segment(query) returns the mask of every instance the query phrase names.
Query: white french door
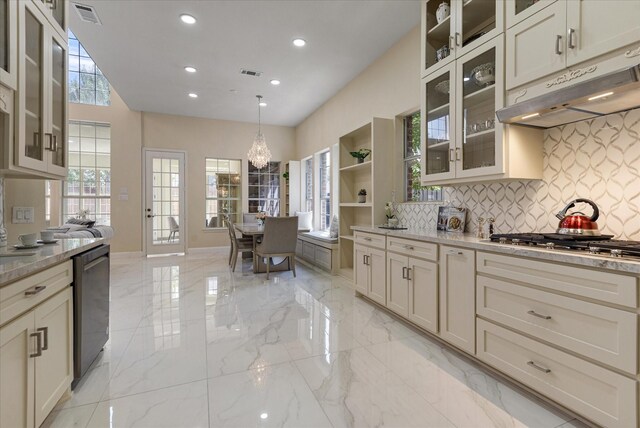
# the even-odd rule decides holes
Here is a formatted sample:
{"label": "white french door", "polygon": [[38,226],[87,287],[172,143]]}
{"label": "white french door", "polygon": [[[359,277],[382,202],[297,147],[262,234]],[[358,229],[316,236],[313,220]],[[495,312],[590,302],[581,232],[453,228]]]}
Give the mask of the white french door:
{"label": "white french door", "polygon": [[184,152],[145,150],[144,162],[145,180],[145,201],[144,210],[146,255],[184,253],[186,248],[185,208],[185,156]]}

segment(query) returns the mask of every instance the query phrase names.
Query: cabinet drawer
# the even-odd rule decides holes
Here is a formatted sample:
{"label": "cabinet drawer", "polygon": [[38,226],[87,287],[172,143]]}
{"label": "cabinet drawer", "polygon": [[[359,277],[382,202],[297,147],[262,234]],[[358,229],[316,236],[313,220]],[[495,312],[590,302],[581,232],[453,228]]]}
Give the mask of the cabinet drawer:
{"label": "cabinet drawer", "polygon": [[70,260],[43,271],[0,288],[0,326],[57,293],[65,287],[72,283],[73,277],[73,268],[72,261]]}
{"label": "cabinet drawer", "polygon": [[430,243],[406,239],[394,237],[387,237],[387,250],[406,255],[411,257],[415,257],[433,261],[437,261],[438,257],[437,253],[438,249],[437,244]]}
{"label": "cabinet drawer", "polygon": [[565,406],[603,426],[614,427],[635,427],[637,423],[637,386],[635,381],[613,372],[483,320],[479,319],[477,323],[477,354],[479,358],[508,375]]}
{"label": "cabinet drawer", "polygon": [[637,374],[637,345],[638,323],[636,314],[591,303],[490,278],[477,276],[477,314],[564,348],[625,371],[633,375]]}
{"label": "cabinet drawer", "polygon": [[332,254],[331,250],[319,246],[315,246],[315,264],[326,269],[331,270],[331,260]]}
{"label": "cabinet drawer", "polygon": [[570,266],[563,264],[556,264],[509,256],[477,252],[477,271],[504,278],[553,290],[569,293],[583,297],[590,298],[633,308],[637,308],[637,279],[631,276]]}
{"label": "cabinet drawer", "polygon": [[302,253],[302,257],[307,260],[313,262],[315,258],[315,245],[311,243],[304,241],[302,246],[303,250]]}
{"label": "cabinet drawer", "polygon": [[385,235],[381,235],[363,232],[356,231],[354,234],[355,243],[357,243],[371,247],[379,248],[381,249],[385,249],[386,239]]}

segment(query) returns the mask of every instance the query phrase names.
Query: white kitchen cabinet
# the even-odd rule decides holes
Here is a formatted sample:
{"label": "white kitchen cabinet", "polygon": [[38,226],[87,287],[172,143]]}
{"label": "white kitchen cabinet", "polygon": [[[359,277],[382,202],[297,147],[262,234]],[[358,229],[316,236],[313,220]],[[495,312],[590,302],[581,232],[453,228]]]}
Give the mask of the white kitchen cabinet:
{"label": "white kitchen cabinet", "polygon": [[[494,37],[504,30],[504,2],[499,0],[427,0],[422,2],[422,38],[423,42],[422,59],[422,77],[446,65]],[[443,2],[450,5],[450,15],[440,23],[437,22],[437,10]],[[438,50],[449,48],[449,54],[445,57],[438,58]]]}
{"label": "white kitchen cabinet", "polygon": [[440,245],[440,270],[439,285],[440,335],[446,341],[471,354],[475,354],[475,252],[472,250]]}
{"label": "white kitchen cabinet", "polygon": [[28,175],[52,178],[66,178],[67,150],[67,43],[66,39],[56,32],[35,3],[21,0],[18,4],[18,21],[20,32],[18,44],[18,80],[16,96],[16,116],[15,139],[13,147],[6,147],[12,141],[5,141],[3,150],[8,150],[3,159],[3,169],[13,172],[17,175]]}
{"label": "white kitchen cabinet", "polygon": [[558,1],[565,1],[563,0],[540,0],[536,1],[528,0],[505,0],[505,11],[506,25],[507,29],[532,16],[548,6]]}
{"label": "white kitchen cabinet", "polygon": [[391,310],[406,318],[408,317],[409,297],[409,282],[407,278],[408,266],[408,257],[390,252],[387,255],[387,276],[386,280],[387,292],[387,307]]}
{"label": "white kitchen cabinet", "polygon": [[385,251],[383,250],[364,246],[359,244],[354,244],[354,252],[355,290],[361,294],[382,305],[386,305],[386,268]]}
{"label": "white kitchen cabinet", "polygon": [[65,0],[32,0],[39,8],[50,24],[56,31],[58,34],[66,40],[67,39],[68,17],[68,2]]}
{"label": "white kitchen cabinet", "polygon": [[434,333],[438,333],[438,263],[418,259],[410,258],[408,266],[409,271],[408,276],[409,288],[408,319],[418,325]]}
{"label": "white kitchen cabinet", "polygon": [[[557,0],[549,4],[541,2],[540,6],[531,8],[532,12],[506,31],[506,90],[522,86],[541,78],[640,41],[640,2],[621,0],[612,1],[596,0]],[[507,4],[507,20],[514,4],[519,4],[518,0]]]}
{"label": "white kitchen cabinet", "polygon": [[18,35],[17,12],[17,2],[13,0],[0,0],[0,25],[4,30],[0,32],[0,84],[12,89],[16,89],[17,75],[17,43]]}

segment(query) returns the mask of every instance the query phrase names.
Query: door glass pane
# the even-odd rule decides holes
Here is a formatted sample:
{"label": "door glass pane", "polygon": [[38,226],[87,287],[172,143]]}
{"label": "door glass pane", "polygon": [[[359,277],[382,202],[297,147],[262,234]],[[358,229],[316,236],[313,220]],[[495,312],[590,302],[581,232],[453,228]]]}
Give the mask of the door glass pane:
{"label": "door glass pane", "polygon": [[449,38],[451,34],[451,14],[449,3],[439,0],[431,0],[427,2],[426,13],[426,21],[425,60],[425,67],[426,69],[449,56],[450,52],[449,47]]}
{"label": "door glass pane", "polygon": [[65,152],[64,148],[66,139],[65,130],[65,125],[66,121],[65,114],[65,96],[66,92],[65,83],[65,65],[66,53],[62,46],[54,39],[52,42],[52,113],[53,155],[52,163],[62,167],[65,166],[64,154]]}
{"label": "door glass pane", "polygon": [[2,23],[2,27],[0,30],[0,68],[4,69],[5,71],[9,72],[9,58],[8,54],[9,48],[8,41],[9,43],[8,31],[9,33],[9,27],[8,0],[0,0],[0,23]]}
{"label": "door glass pane", "polygon": [[452,147],[450,143],[450,97],[449,93],[451,84],[450,79],[450,73],[448,72],[426,83],[426,102],[427,110],[425,118],[426,124],[426,153],[424,153],[425,170],[426,174],[434,174],[450,172],[450,148]]}
{"label": "door glass pane", "polygon": [[476,40],[488,32],[496,28],[496,0],[468,0],[463,2],[462,25],[462,45],[463,47]]}
{"label": "door glass pane", "polygon": [[25,78],[26,80],[25,89],[25,156],[39,160],[43,160],[42,121],[42,81],[43,77],[42,56],[42,37],[43,27],[36,19],[29,10],[25,10]]}
{"label": "door glass pane", "polygon": [[524,11],[538,2],[540,0],[515,0],[515,11],[516,15]]}
{"label": "door glass pane", "polygon": [[51,8],[51,12],[54,18],[61,28],[65,30],[65,21],[64,23],[66,2],[62,0],[53,0],[53,3],[49,7]]}
{"label": "door glass pane", "polygon": [[463,66],[463,115],[464,119],[462,152],[463,170],[495,166],[495,48],[494,48],[466,62]]}
{"label": "door glass pane", "polygon": [[179,220],[180,212],[179,208],[180,196],[179,164],[177,161],[172,165],[171,159],[154,158],[152,162],[152,174],[153,180],[152,184],[153,210],[154,219],[152,229],[153,245],[175,244],[180,243],[181,237],[179,231]]}

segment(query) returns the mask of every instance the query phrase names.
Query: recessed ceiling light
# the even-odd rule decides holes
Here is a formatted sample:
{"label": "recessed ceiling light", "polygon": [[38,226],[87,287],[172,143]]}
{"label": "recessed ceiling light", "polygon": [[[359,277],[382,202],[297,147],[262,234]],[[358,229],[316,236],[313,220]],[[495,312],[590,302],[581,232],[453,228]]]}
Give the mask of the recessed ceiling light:
{"label": "recessed ceiling light", "polygon": [[267,419],[268,417],[268,413],[262,413],[260,416],[261,419]]}
{"label": "recessed ceiling light", "polygon": [[260,103],[259,101],[259,106],[264,107],[268,106],[267,105],[267,103],[263,101],[261,101]]}
{"label": "recessed ceiling light", "polygon": [[306,45],[306,41],[304,39],[298,38],[293,40],[293,44],[298,47],[302,47]]}
{"label": "recessed ceiling light", "polygon": [[187,24],[195,24],[196,22],[196,18],[190,15],[186,14],[181,14],[180,17],[181,21]]}
{"label": "recessed ceiling light", "polygon": [[190,66],[186,66],[185,65],[184,70],[190,73],[194,73],[198,70],[194,67]]}
{"label": "recessed ceiling light", "polygon": [[198,95],[195,93],[190,93],[187,95],[191,98],[198,98]]}
{"label": "recessed ceiling light", "polygon": [[269,82],[273,85],[280,85],[281,81],[280,83],[280,80],[274,79]]}

